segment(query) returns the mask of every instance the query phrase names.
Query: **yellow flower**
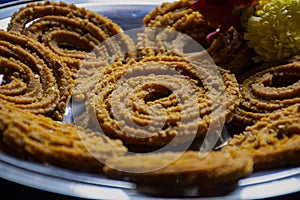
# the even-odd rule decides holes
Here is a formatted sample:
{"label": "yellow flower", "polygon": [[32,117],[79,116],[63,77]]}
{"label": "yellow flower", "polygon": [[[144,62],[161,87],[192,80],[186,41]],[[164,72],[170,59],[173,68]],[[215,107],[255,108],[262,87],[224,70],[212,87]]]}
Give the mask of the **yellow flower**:
{"label": "yellow flower", "polygon": [[270,61],[275,61],[287,59],[291,57],[300,53],[300,0],[269,0],[268,2],[261,0],[261,1],[255,14],[251,16],[248,20],[247,27],[247,31],[244,35],[244,37],[248,42],[249,47],[253,48],[256,52],[263,60]]}
{"label": "yellow flower", "polygon": [[271,0],[254,0],[252,3],[252,4],[255,8],[257,10],[261,9],[263,6],[264,5],[270,1]]}

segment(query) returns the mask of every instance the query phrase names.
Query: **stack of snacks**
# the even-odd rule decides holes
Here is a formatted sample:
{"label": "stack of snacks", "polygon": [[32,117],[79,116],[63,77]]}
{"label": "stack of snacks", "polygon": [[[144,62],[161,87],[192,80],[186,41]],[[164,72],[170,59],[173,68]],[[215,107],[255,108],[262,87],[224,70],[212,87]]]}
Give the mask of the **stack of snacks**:
{"label": "stack of snacks", "polygon": [[[239,179],[249,176],[254,171],[300,165],[300,126],[300,75],[299,60],[297,52],[288,53],[282,58],[282,51],[276,52],[266,58],[260,50],[270,51],[269,43],[258,50],[253,28],[265,20],[252,21],[256,17],[244,18],[250,15],[268,16],[270,5],[276,4],[276,9],[292,2],[280,0],[258,1],[245,0],[235,4],[233,0],[228,2],[231,6],[224,21],[216,11],[210,12],[203,10],[210,3],[217,4],[208,9],[217,9],[222,1],[197,0],[180,0],[159,5],[144,17],[145,30],[134,39],[122,32],[122,27],[106,17],[75,5],[48,1],[28,4],[13,14],[7,31],[0,31],[0,115],[1,149],[23,158],[75,170],[101,173],[109,178],[126,180],[136,183],[138,191],[149,194],[163,196],[209,196],[224,195],[234,190]],[[192,146],[210,146],[209,140],[220,135],[226,127],[232,137],[220,151],[205,152],[192,150]],[[62,120],[71,97],[73,102],[85,106],[85,112],[68,125],[53,120]],[[280,46],[286,43],[277,38],[274,42]],[[158,152],[142,153],[144,149],[154,149]],[[280,35],[280,30],[273,30]],[[278,59],[273,59],[278,52]]]}

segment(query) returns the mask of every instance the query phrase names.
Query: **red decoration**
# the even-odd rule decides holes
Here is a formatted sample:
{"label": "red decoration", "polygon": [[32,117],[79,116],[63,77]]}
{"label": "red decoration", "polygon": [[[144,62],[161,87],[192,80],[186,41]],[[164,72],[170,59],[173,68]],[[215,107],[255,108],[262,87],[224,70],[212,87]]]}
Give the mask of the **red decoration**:
{"label": "red decoration", "polygon": [[234,24],[240,23],[240,15],[237,11],[242,8],[246,6],[248,6],[254,1],[252,0],[195,0],[195,2],[192,6],[192,9],[198,11],[209,21],[211,26],[215,28],[216,28],[216,30],[207,36],[207,40],[210,44],[216,36],[221,32],[225,32],[231,25],[236,25]]}

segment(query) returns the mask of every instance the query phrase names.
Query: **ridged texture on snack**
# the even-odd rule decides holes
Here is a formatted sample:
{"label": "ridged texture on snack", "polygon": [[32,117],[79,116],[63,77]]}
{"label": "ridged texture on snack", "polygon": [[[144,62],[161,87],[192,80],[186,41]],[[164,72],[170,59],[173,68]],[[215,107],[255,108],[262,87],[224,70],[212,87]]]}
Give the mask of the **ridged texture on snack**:
{"label": "ridged texture on snack", "polygon": [[254,64],[252,60],[253,55],[253,51],[247,45],[247,44],[243,38],[242,34],[237,31],[234,27],[230,27],[226,32],[222,33],[213,41],[211,45],[207,50],[210,55],[216,64],[217,65],[229,70],[233,73],[240,75],[247,70]]}
{"label": "ridged texture on snack", "polygon": [[223,194],[233,190],[237,185],[237,181],[241,178],[247,177],[252,173],[253,167],[253,162],[252,157],[241,151],[226,151],[210,152],[207,154],[202,154],[196,151],[189,151],[185,152],[170,152],[130,155],[106,160],[106,165],[104,168],[104,173],[109,177],[131,181],[137,184],[137,188],[143,190],[143,187],[148,186],[153,190],[161,188],[162,195],[168,196],[171,190],[173,195],[183,196],[189,194],[180,194],[179,191],[183,192],[188,188],[194,188],[198,195],[210,196]]}
{"label": "ridged texture on snack", "polygon": [[[85,9],[86,8],[80,8],[72,4],[67,4],[63,2],[58,3],[56,2],[45,1],[45,2],[32,3],[22,7],[12,15],[11,20],[8,26],[8,31],[13,30],[29,36],[39,41],[45,45],[50,47],[51,50],[57,54],[65,58],[67,62],[76,62],[76,59],[87,59],[91,51],[104,40],[114,35],[121,33],[121,28],[109,19],[101,15]],[[76,67],[80,67],[75,65],[70,67]],[[103,56],[107,56],[104,53]]]}
{"label": "ridged texture on snack", "polygon": [[252,154],[254,159],[254,170],[261,170],[288,167],[297,165],[298,167],[300,164],[300,104],[296,104],[279,112],[271,114],[266,117],[261,119],[252,126],[248,126],[244,132],[235,136],[229,140],[228,145],[223,149],[234,149],[238,151],[245,150]]}
{"label": "ridged texture on snack", "polygon": [[36,115],[26,111],[17,108],[12,105],[6,103],[0,102],[0,125],[1,139],[6,149],[18,156],[31,160],[50,164],[56,166],[63,167],[75,170],[101,172],[104,161],[108,158],[125,154],[127,150],[119,140],[112,140],[105,136],[98,133],[83,129],[79,127],[69,124],[63,124],[41,115]]}
{"label": "ridged texture on snack", "polygon": [[192,57],[191,59],[195,58],[198,56],[202,56],[206,55],[205,61],[211,60],[210,62],[213,63],[207,52],[203,48],[200,44],[189,36],[168,28],[152,27],[145,27],[141,32],[137,34],[137,45],[136,43],[137,60],[143,59],[147,57],[158,56],[179,56]]}
{"label": "ridged texture on snack", "polygon": [[169,3],[171,2],[164,3],[158,6],[152,11],[145,16],[143,22],[148,27],[155,27],[170,28],[188,35],[205,47],[208,47],[208,45],[205,38],[207,34],[213,31],[213,28],[209,27],[208,23],[199,12],[192,10],[191,6],[194,2],[191,0],[182,0]]}
{"label": "ridged texture on snack", "polygon": [[162,146],[167,144],[172,141],[172,144],[177,144],[189,142],[196,137],[204,137],[207,133],[210,126],[217,126],[223,120],[229,122],[232,118],[232,114],[239,102],[239,97],[238,84],[235,76],[222,69],[215,66],[197,64],[193,63],[182,57],[168,56],[147,57],[139,62],[133,61],[130,63],[124,64],[120,62],[115,63],[109,67],[103,72],[101,80],[92,92],[87,104],[88,111],[94,115],[94,120],[99,122],[102,130],[109,136],[123,140],[125,144],[138,145]]}
{"label": "ridged texture on snack", "polygon": [[64,64],[60,62],[59,58],[38,42],[26,36],[13,32],[0,31],[0,58],[1,66],[0,70],[2,76],[0,88],[0,99],[13,103],[18,107],[36,114],[41,114],[46,115],[58,120],[62,120],[65,112],[65,109],[70,99],[73,86],[73,81],[69,69]]}
{"label": "ridged texture on snack", "polygon": [[[54,2],[47,1],[28,4],[17,11],[12,15],[11,20],[8,26],[8,31],[15,31],[25,35],[34,39],[46,46],[62,60],[71,69],[73,78],[76,78],[76,86],[73,92],[76,101],[83,101],[86,97],[85,91],[90,89],[88,82],[92,82],[90,78],[86,78],[93,76],[93,79],[97,79],[96,76],[103,66],[104,68],[112,59],[119,60],[126,60],[127,58],[134,57],[135,47],[134,43],[130,37],[122,32],[121,27],[110,19],[97,13],[91,11],[84,8],[80,8],[73,4],[67,4],[63,2]],[[99,65],[94,63],[102,63]]]}
{"label": "ridged texture on snack", "polygon": [[234,27],[230,27],[226,32],[220,34],[211,44],[206,42],[206,36],[215,30],[210,26],[208,21],[197,11],[193,11],[191,6],[195,1],[189,0],[180,0],[178,1],[164,3],[158,6],[146,16],[145,15],[144,22],[145,26],[150,27],[170,28],[187,35],[191,37],[208,51],[217,65],[230,70],[234,73],[241,74],[250,67],[253,63],[251,59],[253,55],[253,51],[248,46],[241,33],[237,31]]}
{"label": "ridged texture on snack", "polygon": [[300,62],[295,59],[295,61],[290,63],[271,67],[267,65],[253,70],[245,74],[241,81],[240,88],[241,96],[241,102],[235,113],[232,123],[236,126],[242,129],[248,125],[252,125],[257,121],[273,112],[281,111],[281,109],[300,103]]}

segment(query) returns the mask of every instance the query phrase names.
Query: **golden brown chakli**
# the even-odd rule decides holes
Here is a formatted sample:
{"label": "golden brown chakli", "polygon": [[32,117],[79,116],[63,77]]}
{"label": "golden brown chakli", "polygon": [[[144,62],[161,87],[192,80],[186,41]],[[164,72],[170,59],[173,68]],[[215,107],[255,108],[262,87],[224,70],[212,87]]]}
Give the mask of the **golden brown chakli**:
{"label": "golden brown chakli", "polygon": [[266,68],[263,65],[261,68],[257,68],[245,74],[240,84],[241,102],[235,113],[232,123],[238,128],[242,129],[248,125],[252,125],[259,120],[273,112],[281,112],[281,110],[290,106],[300,103],[300,61],[295,61],[290,63]]}
{"label": "golden brown chakli", "polygon": [[233,139],[230,139],[227,146],[222,150],[235,149],[236,151],[245,150],[252,154],[254,161],[254,170],[260,170],[278,168],[299,165],[300,163],[300,103],[278,112],[269,115],[259,120],[253,125],[247,127],[243,133],[234,136]]}
{"label": "golden brown chakli", "polygon": [[[55,54],[71,69],[72,74],[72,78],[76,78],[76,85],[73,92],[75,101],[83,101],[86,97],[85,91],[90,89],[93,80],[98,78],[89,78],[92,76],[97,76],[98,72],[109,63],[115,60],[125,60],[129,57],[134,57],[134,51],[135,47],[131,38],[122,32],[121,27],[110,19],[102,15],[83,8],[78,7],[74,4],[69,4],[62,2],[57,2],[45,1],[43,2],[31,3],[21,8],[13,14],[7,29],[9,31],[15,31],[34,39],[50,49]],[[114,36],[114,39],[109,39]]]}
{"label": "golden brown chakli", "polygon": [[192,10],[191,6],[194,1],[192,0],[180,0],[182,1],[167,2],[162,4],[158,6],[146,15],[143,20],[145,26],[150,27],[155,27],[170,28],[177,31],[190,36],[196,41],[205,47],[209,46],[205,39],[206,35],[213,31],[213,27],[209,27],[208,23],[199,12]]}
{"label": "golden brown chakli", "polygon": [[5,149],[23,158],[44,163],[76,170],[85,171],[101,172],[105,159],[115,156],[119,156],[124,154],[128,151],[122,144],[121,140],[113,140],[101,134],[70,124],[63,124],[41,115],[36,115],[18,108],[10,104],[0,101],[0,124],[1,140],[4,144]]}
{"label": "golden brown chakli", "polygon": [[[35,39],[51,49],[55,53],[61,57],[67,62],[69,67],[77,69],[80,67],[77,60],[87,59],[91,56],[103,56],[103,60],[107,60],[107,52],[93,52],[94,54],[99,53],[101,55],[94,55],[91,53],[100,43],[114,35],[122,33],[121,27],[108,18],[84,8],[80,8],[73,4],[67,4],[63,2],[54,2],[47,1],[28,4],[20,9],[12,15],[11,20],[8,26],[8,31],[16,31]],[[128,41],[124,40],[124,48],[126,43],[131,45],[131,41],[127,37]]]}
{"label": "golden brown chakli", "polygon": [[36,114],[41,114],[46,115],[58,120],[62,120],[67,105],[70,99],[73,83],[69,69],[64,64],[60,62],[59,58],[38,42],[32,39],[14,32],[10,32],[0,31],[0,71],[3,77],[0,87],[0,99],[9,102],[13,103],[18,107]]}
{"label": "golden brown chakli", "polygon": [[155,56],[153,57],[147,57],[138,62],[134,61],[130,63],[125,64],[118,62],[105,69],[99,82],[91,93],[87,105],[87,109],[106,135],[123,140],[125,144],[153,146],[163,146],[171,142],[175,146],[186,142],[190,142],[195,138],[204,138],[210,127],[219,126],[223,126],[222,121],[230,122],[232,118],[232,113],[239,103],[239,99],[238,84],[234,75],[220,68],[211,66],[205,67],[191,62],[183,57],[169,56]]}
{"label": "golden brown chakli", "polygon": [[156,27],[167,28],[187,35],[197,42],[206,49],[217,65],[229,70],[233,73],[240,74],[249,68],[253,64],[252,57],[254,55],[252,50],[248,47],[246,42],[243,38],[243,34],[234,27],[230,27],[226,32],[222,33],[217,37],[211,43],[206,40],[207,35],[214,31],[214,28],[210,26],[208,22],[200,12],[192,10],[191,5],[195,2],[192,0],[181,0],[177,1],[164,3],[158,6],[144,17],[144,23],[146,27]]}

